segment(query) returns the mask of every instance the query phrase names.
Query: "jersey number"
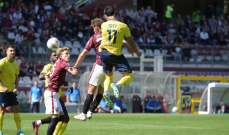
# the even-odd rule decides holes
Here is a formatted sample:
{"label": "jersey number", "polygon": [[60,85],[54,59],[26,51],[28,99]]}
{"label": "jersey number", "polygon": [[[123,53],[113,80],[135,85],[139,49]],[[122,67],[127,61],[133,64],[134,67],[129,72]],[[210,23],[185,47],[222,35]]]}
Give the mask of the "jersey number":
{"label": "jersey number", "polygon": [[[113,44],[115,44],[116,43],[117,31],[118,30],[113,30],[114,36]],[[111,35],[111,30],[107,30],[107,31],[109,34],[109,45],[111,43],[111,39],[112,33]]]}
{"label": "jersey number", "polygon": [[50,71],[50,77],[53,75],[56,65],[55,63]]}

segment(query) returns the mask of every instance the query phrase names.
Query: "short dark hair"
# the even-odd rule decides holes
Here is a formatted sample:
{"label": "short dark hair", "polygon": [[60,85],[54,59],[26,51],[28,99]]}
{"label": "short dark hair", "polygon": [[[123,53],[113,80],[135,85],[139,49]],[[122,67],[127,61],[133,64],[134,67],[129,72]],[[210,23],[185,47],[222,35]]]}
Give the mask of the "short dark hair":
{"label": "short dark hair", "polygon": [[104,14],[108,16],[113,16],[114,15],[114,11],[112,7],[110,6],[108,6],[104,8]]}
{"label": "short dark hair", "polygon": [[6,47],[8,48],[6,49],[11,48],[15,49],[16,48],[12,45],[10,45]]}
{"label": "short dark hair", "polygon": [[50,58],[52,53],[57,52],[55,51],[51,51],[48,55],[49,59]]}

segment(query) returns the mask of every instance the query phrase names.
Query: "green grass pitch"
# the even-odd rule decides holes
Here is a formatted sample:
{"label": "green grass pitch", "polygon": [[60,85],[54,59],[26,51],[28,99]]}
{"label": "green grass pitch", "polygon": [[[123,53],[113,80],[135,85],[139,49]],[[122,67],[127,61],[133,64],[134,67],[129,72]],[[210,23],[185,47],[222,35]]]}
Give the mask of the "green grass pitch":
{"label": "green grass pitch", "polygon": [[[171,114],[94,114],[92,120],[82,121],[74,120],[73,116],[76,114],[70,114],[70,121],[66,130],[64,134],[67,135],[129,135],[189,135],[229,135],[229,122],[228,115],[207,115],[185,114],[179,114],[175,115]],[[32,128],[31,122],[36,119],[40,119],[50,116],[45,114],[37,114],[21,113],[22,126],[22,130],[28,135],[34,135]],[[5,114],[4,120],[3,131],[4,135],[16,135],[16,126],[13,118],[13,114]],[[39,129],[39,135],[46,135],[47,127],[49,125],[42,125]]]}

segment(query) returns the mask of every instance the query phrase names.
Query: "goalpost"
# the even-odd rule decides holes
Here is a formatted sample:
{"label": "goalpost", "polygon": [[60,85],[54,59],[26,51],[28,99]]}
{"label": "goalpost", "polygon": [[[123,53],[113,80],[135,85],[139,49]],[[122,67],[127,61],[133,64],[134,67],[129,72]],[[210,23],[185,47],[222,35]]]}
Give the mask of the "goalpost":
{"label": "goalpost", "polygon": [[229,83],[209,83],[207,87],[203,93],[201,99],[199,107],[199,114],[211,114],[212,112],[213,106],[218,104],[221,105],[228,103],[229,103]]}

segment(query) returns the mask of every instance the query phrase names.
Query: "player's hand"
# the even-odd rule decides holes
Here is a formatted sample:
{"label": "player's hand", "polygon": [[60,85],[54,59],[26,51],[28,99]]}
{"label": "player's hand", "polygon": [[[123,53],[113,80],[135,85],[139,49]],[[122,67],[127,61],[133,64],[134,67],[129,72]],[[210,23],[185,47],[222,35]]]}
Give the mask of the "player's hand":
{"label": "player's hand", "polygon": [[29,103],[31,103],[31,100],[28,100]]}
{"label": "player's hand", "polygon": [[42,102],[42,100],[40,100],[40,105]]}
{"label": "player's hand", "polygon": [[17,93],[17,89],[14,89],[13,92],[15,95]]}
{"label": "player's hand", "polygon": [[2,87],[2,89],[6,94],[8,92],[8,88],[6,87]]}

